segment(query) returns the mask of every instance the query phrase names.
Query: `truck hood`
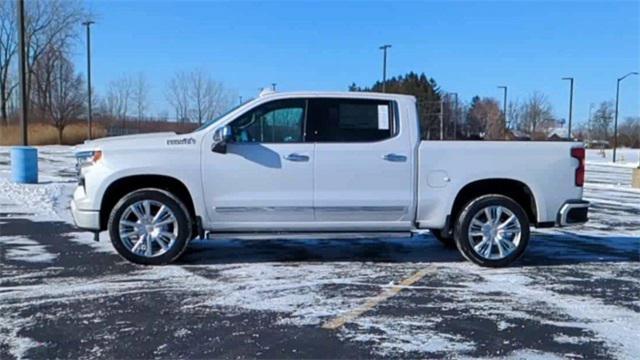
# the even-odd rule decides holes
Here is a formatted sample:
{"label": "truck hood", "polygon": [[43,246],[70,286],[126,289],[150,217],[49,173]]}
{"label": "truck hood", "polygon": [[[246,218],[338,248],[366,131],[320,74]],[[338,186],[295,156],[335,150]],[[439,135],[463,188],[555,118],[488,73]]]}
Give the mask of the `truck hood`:
{"label": "truck hood", "polygon": [[179,147],[190,147],[196,144],[196,138],[191,134],[183,134],[179,135],[174,132],[160,132],[154,133],[110,137],[87,141],[73,149],[77,152],[89,150],[123,151],[132,150],[156,150]]}
{"label": "truck hood", "polygon": [[85,141],[82,147],[89,146],[100,147],[104,145],[109,145],[115,143],[120,143],[128,141],[135,142],[138,140],[165,139],[177,134],[174,132],[159,132],[155,133],[140,134],[132,135],[128,135],[108,137],[98,139],[94,140],[89,140]]}

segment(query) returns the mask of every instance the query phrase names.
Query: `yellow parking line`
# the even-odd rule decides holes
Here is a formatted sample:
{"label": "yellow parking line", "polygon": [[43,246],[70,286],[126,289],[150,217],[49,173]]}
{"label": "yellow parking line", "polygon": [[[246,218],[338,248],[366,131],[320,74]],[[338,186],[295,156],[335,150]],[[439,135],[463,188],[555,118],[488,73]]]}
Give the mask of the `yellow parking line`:
{"label": "yellow parking line", "polygon": [[323,324],[321,328],[332,330],[337,329],[347,323],[352,321],[366,312],[372,309],[380,303],[399,293],[402,289],[415,283],[421,279],[429,273],[434,272],[434,269],[423,269],[403,280],[398,284],[367,300],[363,305],[333,319]]}

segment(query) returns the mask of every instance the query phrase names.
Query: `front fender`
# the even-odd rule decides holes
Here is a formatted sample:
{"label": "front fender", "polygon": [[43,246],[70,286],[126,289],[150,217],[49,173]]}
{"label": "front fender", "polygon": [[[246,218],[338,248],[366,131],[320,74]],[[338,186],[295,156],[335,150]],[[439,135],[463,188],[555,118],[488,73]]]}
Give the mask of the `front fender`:
{"label": "front fender", "polygon": [[192,199],[196,214],[203,214],[205,209],[202,200],[202,188],[200,182],[200,159],[191,152],[191,160],[185,158],[185,154],[157,154],[150,157],[123,157],[106,154],[101,162],[84,171],[86,196],[88,200],[78,206],[86,210],[100,210],[107,190],[112,184],[121,179],[134,176],[162,176],[172,178],[182,183],[187,189]]}

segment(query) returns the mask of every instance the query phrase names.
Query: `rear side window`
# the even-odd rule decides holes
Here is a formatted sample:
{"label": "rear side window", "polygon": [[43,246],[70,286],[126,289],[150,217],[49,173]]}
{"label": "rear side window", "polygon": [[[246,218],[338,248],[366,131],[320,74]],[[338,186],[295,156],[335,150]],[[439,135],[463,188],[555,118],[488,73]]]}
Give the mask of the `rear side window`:
{"label": "rear side window", "polygon": [[308,108],[307,141],[312,142],[371,142],[383,140],[393,136],[395,130],[393,105],[390,101],[354,99],[310,99]]}

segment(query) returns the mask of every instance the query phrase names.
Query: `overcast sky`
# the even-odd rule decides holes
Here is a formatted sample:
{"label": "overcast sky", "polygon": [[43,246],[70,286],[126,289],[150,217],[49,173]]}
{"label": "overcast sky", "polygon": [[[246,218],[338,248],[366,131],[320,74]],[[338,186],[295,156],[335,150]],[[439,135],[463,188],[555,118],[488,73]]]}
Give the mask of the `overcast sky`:
{"label": "overcast sky", "polygon": [[[581,1],[550,2],[492,1],[458,2],[369,2],[289,2],[145,1],[141,0],[121,1],[88,0],[87,6],[97,17],[92,33],[93,79],[97,92],[103,94],[109,81],[125,74],[145,73],[151,84],[152,113],[171,110],[164,97],[166,83],[175,71],[201,68],[245,98],[255,97],[259,89],[276,81],[279,90],[345,90],[350,83],[369,85],[381,78],[382,56],[378,46],[387,43],[393,46],[389,51],[388,76],[403,74],[409,71],[424,72],[435,79],[444,90],[458,93],[465,102],[475,95],[503,98],[497,85],[509,85],[509,99],[523,99],[536,90],[547,94],[559,119],[568,117],[568,83],[559,79],[565,76],[575,76],[574,119],[580,121],[588,117],[590,103],[614,99],[617,78],[631,71],[640,71],[640,2],[591,2]],[[621,116],[640,116],[640,96],[639,77],[624,80],[621,89]],[[84,41],[74,50],[78,69],[85,70]]]}

